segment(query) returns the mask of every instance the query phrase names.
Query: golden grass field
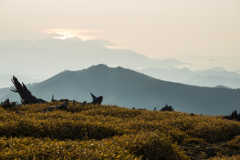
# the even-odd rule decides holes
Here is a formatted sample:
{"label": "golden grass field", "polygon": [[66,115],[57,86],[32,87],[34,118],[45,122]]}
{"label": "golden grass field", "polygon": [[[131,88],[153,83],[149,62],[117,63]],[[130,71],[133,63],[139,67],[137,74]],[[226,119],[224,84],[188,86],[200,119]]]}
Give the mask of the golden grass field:
{"label": "golden grass field", "polygon": [[[232,121],[224,119],[220,116],[207,116],[197,115],[191,116],[191,114],[179,112],[160,111],[136,110],[110,105],[89,105],[83,106],[79,104],[74,105],[70,102],[67,109],[42,112],[42,110],[60,103],[55,103],[51,102],[49,103],[19,106],[9,109],[0,108],[0,159],[93,159],[91,160],[100,159],[132,159],[136,160],[141,159],[157,160],[161,159],[172,160],[199,159],[224,159],[228,158],[228,160],[240,159],[240,128],[240,123],[236,121]],[[215,150],[216,156],[211,158],[206,155],[206,149],[212,146]],[[18,111],[24,115],[15,112]]]}

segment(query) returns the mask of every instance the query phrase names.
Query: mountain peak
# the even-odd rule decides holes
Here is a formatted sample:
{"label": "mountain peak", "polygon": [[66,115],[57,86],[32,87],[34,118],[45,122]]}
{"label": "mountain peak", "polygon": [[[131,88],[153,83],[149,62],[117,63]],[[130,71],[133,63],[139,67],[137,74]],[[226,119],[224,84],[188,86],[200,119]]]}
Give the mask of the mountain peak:
{"label": "mountain peak", "polygon": [[93,65],[89,67],[102,67],[107,68],[105,67],[110,68],[105,64],[96,64],[98,65]]}
{"label": "mountain peak", "polygon": [[110,68],[105,64],[96,64],[98,65],[93,65],[87,68],[88,69],[93,69],[98,68],[99,69],[103,69]]}
{"label": "mountain peak", "polygon": [[227,70],[221,67],[216,66],[216,67],[210,69],[208,70],[215,71],[219,71],[217,72],[223,71],[227,71]]}

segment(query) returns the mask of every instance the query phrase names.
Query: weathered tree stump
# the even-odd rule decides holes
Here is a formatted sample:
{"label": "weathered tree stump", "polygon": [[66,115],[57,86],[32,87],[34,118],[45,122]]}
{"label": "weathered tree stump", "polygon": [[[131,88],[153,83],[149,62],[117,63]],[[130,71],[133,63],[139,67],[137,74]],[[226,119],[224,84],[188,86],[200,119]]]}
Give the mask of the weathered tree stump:
{"label": "weathered tree stump", "polygon": [[39,99],[32,95],[32,94],[27,88],[23,82],[22,85],[19,83],[18,79],[14,76],[13,75],[12,82],[14,84],[15,88],[13,88],[10,90],[19,94],[21,98],[21,102],[24,104],[40,103],[44,103],[47,101],[40,99]]}
{"label": "weathered tree stump", "polygon": [[3,103],[2,101],[0,105],[1,106],[6,109],[9,108],[16,106],[17,102],[13,102],[11,103],[8,98],[7,101],[6,99]]}
{"label": "weathered tree stump", "polygon": [[233,111],[231,115],[224,116],[223,119],[233,120],[240,121],[240,112],[238,115],[236,109],[235,111]]}
{"label": "weathered tree stump", "polygon": [[95,105],[96,104],[101,104],[103,100],[103,96],[102,96],[97,97],[95,96],[90,92],[93,99],[93,101],[91,103]]}
{"label": "weathered tree stump", "polygon": [[84,103],[79,103],[84,106],[86,103],[87,105],[87,101],[82,102]]}
{"label": "weathered tree stump", "polygon": [[167,105],[160,110],[161,111],[173,111],[175,110],[171,107],[173,106],[169,106],[166,104]]}

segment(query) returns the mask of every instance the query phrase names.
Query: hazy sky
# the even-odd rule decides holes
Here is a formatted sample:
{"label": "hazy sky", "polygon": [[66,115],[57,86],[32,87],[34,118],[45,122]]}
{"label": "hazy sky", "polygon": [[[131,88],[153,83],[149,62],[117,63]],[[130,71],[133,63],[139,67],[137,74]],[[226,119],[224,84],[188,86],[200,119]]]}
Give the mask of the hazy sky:
{"label": "hazy sky", "polygon": [[[104,39],[116,44],[116,48],[121,48],[130,49],[151,58],[163,59],[166,58],[175,58],[182,61],[192,63],[191,69],[204,69],[217,66],[223,67],[229,70],[233,70],[240,69],[240,0],[70,0],[66,1],[52,0],[23,0],[19,1],[13,0],[0,0],[0,40],[17,39],[28,39],[32,40],[57,36],[56,34],[50,36],[45,33],[55,33],[64,34],[65,37],[78,36],[85,40],[90,39]],[[43,32],[46,34],[39,34]]]}

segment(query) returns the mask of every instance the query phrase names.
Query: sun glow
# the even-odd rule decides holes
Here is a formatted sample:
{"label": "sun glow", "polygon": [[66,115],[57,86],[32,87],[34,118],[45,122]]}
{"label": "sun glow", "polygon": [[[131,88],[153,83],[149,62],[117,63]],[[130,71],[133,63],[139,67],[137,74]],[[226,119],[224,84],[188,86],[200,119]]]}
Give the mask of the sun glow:
{"label": "sun glow", "polygon": [[61,36],[53,37],[55,39],[59,39],[64,40],[70,38],[77,37],[83,40],[84,41],[86,40],[97,39],[97,37],[89,35],[92,34],[90,33],[96,32],[98,31],[85,30],[71,29],[46,29],[41,32],[46,33],[52,34],[50,33],[56,33],[60,35]]}
{"label": "sun glow", "polygon": [[63,40],[74,37],[78,37],[74,35],[71,35],[63,33],[58,32],[58,34],[61,34],[63,36],[59,37],[52,37],[55,39],[59,39]]}

